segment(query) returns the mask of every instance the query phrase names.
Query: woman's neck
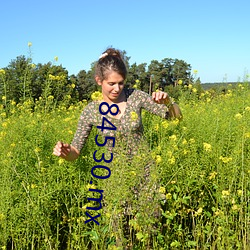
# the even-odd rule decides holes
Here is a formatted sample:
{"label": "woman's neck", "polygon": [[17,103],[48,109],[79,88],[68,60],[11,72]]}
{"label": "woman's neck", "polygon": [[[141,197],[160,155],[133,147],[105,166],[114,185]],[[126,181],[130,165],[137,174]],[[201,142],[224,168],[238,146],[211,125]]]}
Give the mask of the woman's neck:
{"label": "woman's neck", "polygon": [[106,99],[104,96],[103,101],[104,101],[110,104],[114,103],[117,104],[124,102],[126,102],[126,95],[124,89],[123,90],[117,99],[113,100],[110,100],[110,99],[106,97]]}

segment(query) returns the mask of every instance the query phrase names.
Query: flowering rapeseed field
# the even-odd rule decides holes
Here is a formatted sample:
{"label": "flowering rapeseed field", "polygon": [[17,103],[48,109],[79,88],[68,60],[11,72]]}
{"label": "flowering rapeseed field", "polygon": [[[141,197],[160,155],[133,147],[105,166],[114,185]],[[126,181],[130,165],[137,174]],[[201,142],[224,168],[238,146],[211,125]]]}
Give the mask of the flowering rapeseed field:
{"label": "flowering rapeseed field", "polygon": [[[108,186],[103,179],[89,185],[91,179],[90,170],[94,163],[92,154],[96,149],[93,130],[79,159],[74,162],[67,162],[52,155],[52,150],[57,140],[70,142],[74,134],[79,116],[87,102],[81,102],[76,105],[67,106],[62,104],[57,109],[53,103],[53,96],[47,99],[47,109],[40,107],[41,99],[33,105],[29,100],[20,105],[10,101],[8,115],[2,104],[0,107],[0,145],[1,157],[0,180],[0,249],[118,249],[115,245],[115,238],[125,229],[122,220],[115,230],[111,229],[112,221],[120,214],[118,202],[121,197],[132,199],[129,195],[128,188],[136,184],[146,161],[151,157],[155,161],[151,176],[159,185],[159,192],[162,198],[158,223],[155,227],[146,214],[142,213],[130,218],[130,228],[126,237],[127,245],[133,245],[134,249],[249,249],[250,241],[250,181],[250,90],[248,84],[239,84],[236,88],[229,88],[226,93],[214,96],[208,90],[200,94],[196,91],[190,91],[189,96],[181,95],[179,102],[184,117],[182,121],[167,121],[145,112],[143,114],[145,134],[151,149],[151,155],[145,155],[143,151],[134,158],[132,164],[128,164],[121,150],[119,159],[114,159],[111,177]],[[87,219],[84,212],[91,202],[87,200],[89,188],[103,188],[107,201],[111,202],[116,209],[110,209],[107,202],[107,209],[102,209],[98,225],[83,222]],[[100,99],[100,93],[93,93],[93,99]],[[131,120],[137,119],[137,114],[131,113]],[[6,103],[3,95],[1,103]]]}

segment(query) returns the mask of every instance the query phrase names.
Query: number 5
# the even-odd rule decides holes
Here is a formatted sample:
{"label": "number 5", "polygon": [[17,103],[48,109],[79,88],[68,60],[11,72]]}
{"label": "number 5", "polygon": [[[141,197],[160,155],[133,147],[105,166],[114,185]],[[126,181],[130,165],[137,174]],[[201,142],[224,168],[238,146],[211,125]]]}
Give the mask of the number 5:
{"label": "number 5", "polygon": [[98,143],[97,139],[98,135],[96,135],[95,139],[96,145],[101,146],[101,147],[106,145],[108,139],[113,140],[113,144],[112,147],[116,146],[115,145],[115,137],[111,137],[107,136],[106,135],[105,140],[103,144]]}

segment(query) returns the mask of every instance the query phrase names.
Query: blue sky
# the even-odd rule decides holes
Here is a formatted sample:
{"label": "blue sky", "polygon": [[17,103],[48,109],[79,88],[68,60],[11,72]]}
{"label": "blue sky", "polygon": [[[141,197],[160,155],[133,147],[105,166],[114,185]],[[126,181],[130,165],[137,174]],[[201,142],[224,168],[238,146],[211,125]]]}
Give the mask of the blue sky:
{"label": "blue sky", "polygon": [[70,74],[77,74],[81,69],[89,70],[91,63],[95,61],[106,48],[110,46],[126,51],[131,58],[130,63],[145,63],[150,64],[151,60],[156,60],[160,61],[165,58],[181,59],[190,64],[193,70],[198,70],[198,75],[203,83],[208,82],[235,81],[242,80],[244,76],[250,73],[250,0],[211,0],[207,1],[189,0],[176,1],[162,0],[129,0],[125,1],[109,0],[73,0],[69,1],[57,0],[29,1],[9,0],[1,2],[0,13],[0,21],[2,29],[0,43],[0,68],[6,67],[12,60],[21,55],[29,56],[28,42],[32,43],[31,51],[33,63],[46,63],[54,60],[54,56],[58,56],[57,64],[66,68]]}

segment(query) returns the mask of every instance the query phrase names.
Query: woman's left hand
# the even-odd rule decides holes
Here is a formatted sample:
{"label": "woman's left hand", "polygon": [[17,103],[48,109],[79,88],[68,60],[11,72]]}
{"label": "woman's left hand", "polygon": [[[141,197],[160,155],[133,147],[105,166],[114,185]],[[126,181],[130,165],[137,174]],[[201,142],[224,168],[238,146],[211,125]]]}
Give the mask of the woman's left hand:
{"label": "woman's left hand", "polygon": [[158,92],[154,92],[153,91],[152,96],[153,101],[159,104],[167,104],[171,102],[171,100],[168,94],[168,93],[160,91],[156,91]]}

